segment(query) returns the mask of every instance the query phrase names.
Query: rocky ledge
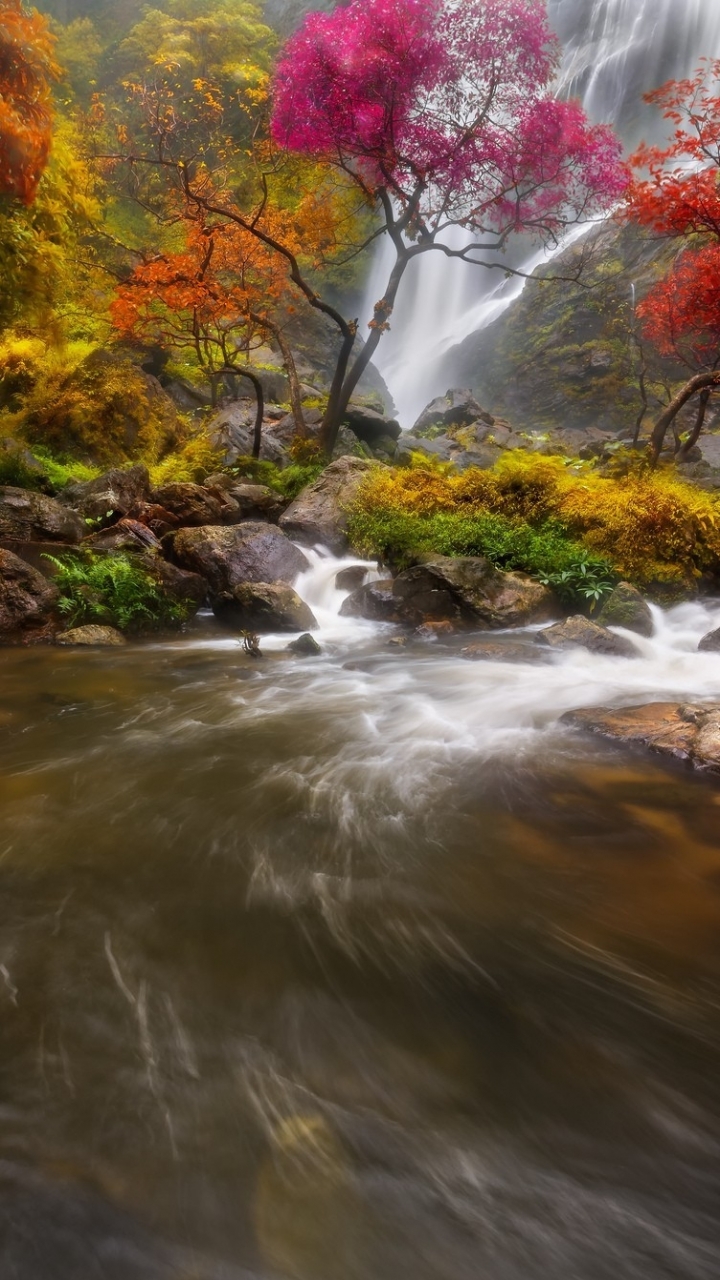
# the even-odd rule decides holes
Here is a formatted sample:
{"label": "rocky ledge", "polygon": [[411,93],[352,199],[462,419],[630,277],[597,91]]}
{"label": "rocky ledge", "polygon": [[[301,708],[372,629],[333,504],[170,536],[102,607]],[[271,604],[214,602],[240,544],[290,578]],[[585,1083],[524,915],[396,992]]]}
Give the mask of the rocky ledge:
{"label": "rocky ledge", "polygon": [[690,704],[659,702],[626,708],[594,708],[571,711],[562,717],[563,722],[623,744],[636,744],[652,751],[686,762],[699,769],[720,773],[720,702]]}

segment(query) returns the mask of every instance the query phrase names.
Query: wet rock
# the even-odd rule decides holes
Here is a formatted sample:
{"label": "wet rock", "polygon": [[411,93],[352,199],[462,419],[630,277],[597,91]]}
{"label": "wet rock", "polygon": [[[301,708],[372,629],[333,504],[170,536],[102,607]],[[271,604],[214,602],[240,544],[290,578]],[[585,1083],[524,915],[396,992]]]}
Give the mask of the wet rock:
{"label": "wet rock", "polygon": [[207,601],[208,591],[208,584],[205,578],[196,573],[187,571],[164,559],[156,553],[149,552],[139,557],[139,562],[171,600],[182,606],[188,614],[196,612]]}
{"label": "wet rock", "polygon": [[557,649],[566,649],[574,647],[583,647],[594,653],[628,658],[639,656],[638,650],[627,638],[619,636],[581,615],[575,615],[537,634],[534,642]]}
{"label": "wet rock", "polygon": [[499,641],[488,641],[480,640],[462,648],[459,656],[469,661],[487,661],[517,664],[529,664],[538,665],[548,661],[549,655],[531,642],[527,643],[516,642],[506,643]]}
{"label": "wet rock", "polygon": [[649,638],[653,632],[653,621],[650,608],[638,590],[630,584],[623,582],[616,587],[604,603],[597,619],[598,624],[602,626],[619,626]]}
{"label": "wet rock", "polygon": [[375,449],[380,441],[389,439],[393,443],[401,436],[401,428],[398,422],[394,419],[389,418],[373,409],[362,405],[355,405],[351,402],[346,412],[345,418],[347,423],[357,438],[369,445],[371,449]]}
{"label": "wet rock", "polygon": [[[207,424],[206,428],[211,445],[219,452],[225,465],[234,465],[240,457],[249,457],[252,453],[254,433],[254,406],[249,406],[247,401],[239,401],[221,409]],[[263,424],[260,453],[261,460],[271,461],[282,467],[287,466],[291,460],[286,445],[281,442],[271,428],[271,423]]]}
{"label": "wet rock", "polygon": [[207,526],[179,530],[164,540],[172,560],[181,567],[199,574],[208,581],[212,595],[218,595],[246,582],[293,582],[297,575],[309,567],[308,560],[283,532],[271,525],[257,522],[248,522],[230,526]]}
{"label": "wet rock", "polygon": [[124,518],[115,524],[88,536],[83,539],[82,547],[97,552],[140,552],[148,550],[159,550],[161,545],[158,537],[147,525],[134,519]]}
{"label": "wet rock", "polygon": [[110,626],[103,626],[90,624],[70,629],[56,637],[57,643],[64,646],[93,647],[105,647],[122,646],[128,643],[120,631]]}
{"label": "wet rock", "polygon": [[308,606],[289,585],[282,583],[245,582],[237,586],[230,592],[223,593],[213,601],[213,611],[220,622],[233,630],[265,632],[286,631],[306,631],[317,628],[317,622]]}
{"label": "wet rock", "polygon": [[720,702],[699,704],[655,703],[628,708],[595,708],[572,711],[561,718],[566,723],[621,743],[632,743],[716,773],[720,773]]}
{"label": "wet rock", "polygon": [[37,492],[10,486],[0,486],[0,540],[15,542],[60,542],[72,544],[79,542],[88,529],[80,516],[52,497]]}
{"label": "wet rock", "polygon": [[421,436],[428,432],[433,433],[442,431],[451,426],[467,425],[480,420],[492,426],[494,419],[477,401],[469,389],[450,388],[444,396],[436,398],[422,412],[412,428],[412,435]]}
{"label": "wet rock", "polygon": [[128,518],[135,520],[147,527],[159,538],[179,527],[179,522],[177,517],[158,504],[151,502],[139,501],[130,508]]}
{"label": "wet rock", "polygon": [[427,622],[418,627],[415,633],[418,638],[432,641],[451,636],[455,634],[455,627],[451,622],[444,620],[436,621]]}
{"label": "wet rock", "polygon": [[338,555],[348,549],[346,509],[356,494],[367,473],[372,467],[382,465],[362,458],[342,457],[331,463],[323,472],[315,483],[307,487],[281,516],[279,522],[281,528],[289,535],[311,545],[322,544]]}
{"label": "wet rock", "polygon": [[193,483],[175,482],[160,487],[151,492],[151,500],[175,517],[179,527],[199,527],[205,525],[232,524],[240,520],[240,507],[230,494],[224,492],[220,489],[212,489]]}
{"label": "wet rock", "polygon": [[59,595],[57,588],[42,574],[10,551],[0,549],[0,641],[20,639],[29,634],[52,630],[54,622],[54,611]]}
{"label": "wet rock", "polygon": [[387,622],[400,622],[400,614],[397,600],[393,592],[393,581],[388,579],[370,583],[355,589],[345,600],[340,609],[340,616],[360,618],[372,621]]}
{"label": "wet rock", "polygon": [[341,590],[354,591],[363,585],[369,569],[364,565],[352,565],[338,571],[335,577],[335,588]]}
{"label": "wet rock", "polygon": [[698,650],[702,652],[720,652],[720,627],[706,634],[700,641],[698,645]]}
{"label": "wet rock", "polygon": [[62,491],[62,502],[67,506],[74,508],[84,519],[107,519],[107,512],[112,512],[115,518],[128,515],[134,504],[148,499],[150,492],[150,480],[147,468],[141,464],[125,469],[113,468],[92,481],[75,483],[68,486]]}
{"label": "wet rock", "polygon": [[316,656],[320,655],[322,651],[321,647],[317,641],[313,636],[306,632],[301,635],[287,646],[287,650],[298,656]]}
{"label": "wet rock", "polygon": [[557,601],[550,590],[522,574],[501,572],[483,557],[450,557],[434,556],[399,574],[394,583],[393,592],[397,606],[398,620],[418,626],[427,622],[447,620],[460,628],[472,626],[488,629],[500,629],[548,620],[557,615]]}
{"label": "wet rock", "polygon": [[235,484],[229,491],[229,496],[238,504],[241,519],[258,520],[266,520],[275,524],[287,505],[287,500],[268,486],[257,484]]}

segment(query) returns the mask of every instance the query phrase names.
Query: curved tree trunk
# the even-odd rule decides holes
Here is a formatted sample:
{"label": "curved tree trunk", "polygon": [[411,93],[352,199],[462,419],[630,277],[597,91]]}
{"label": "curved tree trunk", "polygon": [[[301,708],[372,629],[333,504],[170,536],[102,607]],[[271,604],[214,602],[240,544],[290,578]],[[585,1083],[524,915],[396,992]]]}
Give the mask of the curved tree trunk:
{"label": "curved tree trunk", "polygon": [[707,387],[700,393],[697,417],[693,429],[686,440],[679,448],[676,455],[680,460],[685,460],[699,439],[706,418],[707,408],[712,392],[712,388]]}
{"label": "curved tree trunk", "polygon": [[662,449],[666,433],[680,411],[695,394],[714,387],[720,386],[720,370],[694,375],[673,398],[667,408],[656,421],[652,431],[649,447],[650,456],[654,466],[657,462]]}
{"label": "curved tree trunk", "polygon": [[264,327],[274,336],[280,349],[287,374],[289,383],[291,410],[293,417],[297,436],[302,439],[307,438],[307,431],[302,408],[302,396],[299,377],[292,350],[289,345],[280,326],[265,318],[253,316],[250,317]]}
{"label": "curved tree trunk", "polygon": [[259,459],[262,436],[262,426],[264,414],[264,395],[261,382],[257,375],[245,368],[234,365],[228,365],[217,371],[219,376],[226,373],[230,373],[238,377],[244,377],[252,383],[255,392],[256,402],[256,409],[252,453],[254,459]]}

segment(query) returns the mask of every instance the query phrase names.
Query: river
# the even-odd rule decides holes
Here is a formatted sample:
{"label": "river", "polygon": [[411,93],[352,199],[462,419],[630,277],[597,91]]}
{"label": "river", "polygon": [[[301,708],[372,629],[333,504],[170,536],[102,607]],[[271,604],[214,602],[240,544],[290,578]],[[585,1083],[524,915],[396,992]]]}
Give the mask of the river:
{"label": "river", "polygon": [[337,561],[319,557],[298,585],[320,620],[323,656],[298,660],[281,652],[288,639],[268,638],[260,661],[203,621],[185,637],[108,651],[4,650],[0,653],[1,1101],[1,1280],[555,1280],[710,1280],[718,1275],[720,1179],[720,791],[715,781],[586,738],[557,723],[567,707],[672,696],[718,696],[720,657],[695,652],[699,635],[720,623],[720,605],[690,603],[656,616],[656,633],[635,660],[556,654],[545,667],[466,661],[456,640],[393,645],[394,628],[338,618]]}

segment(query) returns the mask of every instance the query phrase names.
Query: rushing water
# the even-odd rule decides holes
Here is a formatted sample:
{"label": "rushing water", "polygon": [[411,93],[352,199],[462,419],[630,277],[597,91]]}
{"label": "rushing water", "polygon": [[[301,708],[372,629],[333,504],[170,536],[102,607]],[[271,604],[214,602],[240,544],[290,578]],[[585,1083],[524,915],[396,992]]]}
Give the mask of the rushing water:
{"label": "rushing water", "polygon": [[6,650],[0,654],[0,808],[2,1083],[0,1255],[1,1280],[406,1280],[713,1280],[718,1275],[720,1168],[720,851],[718,786],[690,772],[603,745],[557,724],[566,707],[671,696],[712,697],[720,692],[720,657],[695,652],[699,635],[720,623],[720,605],[689,604],[662,614],[636,660],[553,654],[545,667],[466,661],[459,641],[394,643],[394,628],[338,618],[337,562],[319,557],[299,585],[321,622],[322,657],[298,660],[282,652],[288,638],[268,638],[259,662],[207,622],[185,639],[112,651]]}
{"label": "rushing water", "polygon": [[[657,113],[643,107],[642,94],[668,79],[688,74],[702,57],[720,57],[720,0],[548,0],[549,17],[563,45],[564,55],[557,88],[560,94],[580,97],[591,120],[612,123],[629,146],[658,128]],[[414,263],[401,284],[390,332],[384,336],[375,358],[394,399],[402,425],[409,428],[428,400],[444,392],[447,384],[444,359],[448,351],[472,333],[492,323],[523,290],[523,279],[505,279],[501,270],[482,270],[431,252]],[[379,247],[368,285],[364,312],[370,319],[375,301],[383,295],[395,251],[386,237]],[[525,261],[519,256],[513,264],[529,274],[548,257],[531,249]],[[465,243],[460,230],[448,240],[457,247]]]}

